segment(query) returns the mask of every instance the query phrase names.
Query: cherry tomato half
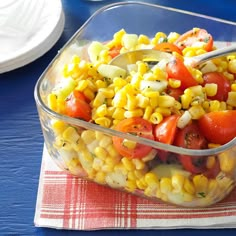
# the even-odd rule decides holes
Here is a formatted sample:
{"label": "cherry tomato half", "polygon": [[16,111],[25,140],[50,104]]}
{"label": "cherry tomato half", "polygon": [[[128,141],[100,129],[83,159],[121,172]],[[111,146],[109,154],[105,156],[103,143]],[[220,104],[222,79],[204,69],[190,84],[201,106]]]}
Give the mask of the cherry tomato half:
{"label": "cherry tomato half", "polygon": [[182,50],[186,47],[191,46],[198,45],[196,44],[202,43],[203,48],[207,51],[211,51],[213,47],[213,39],[212,35],[208,33],[205,29],[199,29],[195,28],[193,29],[188,31],[181,35],[175,42],[175,44]]}
{"label": "cherry tomato half", "polygon": [[154,134],[155,140],[160,142],[168,144],[172,144],[174,140],[177,128],[177,122],[179,118],[179,116],[177,115],[172,115],[163,119],[163,121],[159,124],[157,124],[154,128]]}
{"label": "cherry tomato half", "polygon": [[[138,136],[149,139],[154,140],[154,137],[152,133],[152,125],[150,122],[138,117],[133,117],[135,118],[130,118],[120,121],[115,128],[118,132],[119,131],[132,134]],[[114,136],[113,139],[113,143],[117,151],[122,155],[129,158],[141,158],[147,155],[152,149],[152,147],[138,143],[134,143],[134,147],[130,147],[126,144],[126,140],[116,136]]]}
{"label": "cherry tomato half", "polygon": [[203,75],[204,82],[204,85],[210,83],[218,84],[217,85],[217,92],[215,96],[212,96],[208,98],[215,100],[214,99],[221,101],[226,101],[228,97],[228,92],[232,91],[231,90],[231,85],[228,79],[224,77],[224,75],[218,72],[209,72]]}
{"label": "cherry tomato half", "polygon": [[87,101],[87,99],[84,95],[84,94],[78,91],[74,90],[68,97],[65,104],[65,111],[67,115],[72,117],[82,119],[86,121],[90,121],[91,119],[91,108]]}
{"label": "cherry tomato half", "polygon": [[197,82],[188,70],[181,59],[177,57],[173,57],[173,59],[168,62],[166,66],[166,70],[169,78],[173,78],[181,81],[181,86],[179,87],[183,90],[189,87],[194,86],[198,84]]}
{"label": "cherry tomato half", "polygon": [[175,100],[180,101],[181,94],[182,96],[183,94],[183,90],[179,88],[174,88],[168,87],[166,91],[167,94],[175,98]]}
{"label": "cherry tomato half", "polygon": [[[177,133],[176,132],[176,137],[173,143],[177,146],[190,149],[206,149],[207,147],[207,141],[200,131],[198,125],[195,123],[191,123],[193,124],[188,125],[182,129],[179,129]],[[203,173],[206,169],[206,157],[197,156],[179,155],[179,160],[183,166],[186,170],[196,174],[199,173]]]}
{"label": "cherry tomato half", "polygon": [[155,45],[154,49],[157,50],[164,51],[169,53],[176,52],[180,54],[181,56],[182,54],[182,52],[175,44],[167,42],[162,42],[164,43],[160,43],[156,45]]}
{"label": "cherry tomato half", "polygon": [[201,117],[198,121],[199,127],[201,131],[208,141],[214,143],[223,145],[224,144],[225,144],[231,140],[236,137],[236,110],[229,110],[227,111],[218,111],[207,113]]}

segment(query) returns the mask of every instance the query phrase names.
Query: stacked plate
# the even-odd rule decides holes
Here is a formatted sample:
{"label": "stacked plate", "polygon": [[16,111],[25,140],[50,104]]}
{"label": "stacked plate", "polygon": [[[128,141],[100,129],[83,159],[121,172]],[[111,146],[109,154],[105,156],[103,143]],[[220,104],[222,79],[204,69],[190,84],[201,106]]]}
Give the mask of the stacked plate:
{"label": "stacked plate", "polygon": [[62,5],[60,0],[5,0],[0,2],[0,74],[23,66],[33,61],[41,56],[49,50],[57,41],[63,32],[65,20]]}

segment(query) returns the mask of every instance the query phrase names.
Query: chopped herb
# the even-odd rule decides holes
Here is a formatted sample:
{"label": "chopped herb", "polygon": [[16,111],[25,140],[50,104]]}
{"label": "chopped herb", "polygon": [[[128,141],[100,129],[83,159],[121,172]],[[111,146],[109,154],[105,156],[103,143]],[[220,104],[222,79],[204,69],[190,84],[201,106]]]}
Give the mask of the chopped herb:
{"label": "chopped herb", "polygon": [[199,192],[198,195],[203,198],[207,197],[205,196],[207,195],[203,192]]}

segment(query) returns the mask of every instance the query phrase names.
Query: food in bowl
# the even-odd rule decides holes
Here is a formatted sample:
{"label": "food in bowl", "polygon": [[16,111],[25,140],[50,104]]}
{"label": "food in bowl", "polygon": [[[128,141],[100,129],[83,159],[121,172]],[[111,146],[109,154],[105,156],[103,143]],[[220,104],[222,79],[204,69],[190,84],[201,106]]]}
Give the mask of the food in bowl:
{"label": "food in bowl", "polygon": [[[57,75],[56,82],[47,93],[43,93],[45,104],[52,112],[46,116],[40,111],[45,140],[49,152],[63,168],[72,174],[98,183],[153,199],[187,207],[208,206],[223,199],[233,188],[235,183],[236,151],[235,146],[230,146],[236,134],[236,128],[232,125],[236,118],[236,84],[235,80],[236,62],[236,55],[232,54],[221,58],[211,60],[196,68],[185,65],[184,58],[201,54],[215,49],[214,40],[210,32],[202,28],[194,27],[182,34],[174,31],[164,32],[158,31],[151,36],[143,34],[138,34],[121,29],[110,36],[110,41],[93,41],[78,48],[70,58],[66,58],[57,69]],[[153,63],[152,58],[128,66],[128,72],[122,68],[108,64],[112,58],[122,53],[143,48],[151,48],[167,51],[174,56],[169,62],[165,59]],[[221,151],[223,145],[229,145],[228,151]]]}

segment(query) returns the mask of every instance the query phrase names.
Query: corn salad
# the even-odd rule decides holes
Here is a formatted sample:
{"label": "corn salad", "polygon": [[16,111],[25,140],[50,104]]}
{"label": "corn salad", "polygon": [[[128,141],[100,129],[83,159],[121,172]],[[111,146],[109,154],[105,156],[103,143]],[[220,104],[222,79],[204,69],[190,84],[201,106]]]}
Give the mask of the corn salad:
{"label": "corn salad", "polygon": [[[89,60],[85,60],[81,55],[74,55],[64,66],[61,72],[61,80],[47,97],[48,105],[50,109],[61,114],[68,115],[66,111],[68,98],[72,92],[83,94],[82,100],[89,104],[91,117],[88,121],[107,128],[114,129],[121,121],[131,118],[141,118],[149,122],[154,126],[160,124],[164,119],[173,115],[178,115],[177,128],[181,129],[201,118],[205,114],[214,111],[235,110],[236,104],[236,55],[230,55],[212,60],[197,68],[185,66],[197,84],[184,89],[178,99],[168,93],[168,89],[180,89],[183,84],[179,79],[169,77],[166,68],[166,61],[160,61],[151,68],[146,61],[139,61],[135,64],[128,67],[128,73],[120,68],[115,68],[108,64],[113,56],[111,52],[115,53],[115,49],[122,53],[133,50],[145,48],[152,48],[162,42],[174,43],[181,36],[175,32],[167,34],[163,32],[157,32],[152,39],[146,35],[129,33],[122,29],[113,35],[113,39],[107,43],[99,42],[92,42],[88,47]],[[192,202],[197,206],[207,206],[220,200],[233,188],[236,163],[236,149],[219,155],[206,157],[206,168],[211,169],[218,162],[219,170],[216,176],[209,176],[202,173],[194,173],[185,169],[179,161],[174,158],[167,163],[158,159],[159,151],[154,149],[142,158],[131,158],[122,154],[116,149],[112,137],[101,132],[85,129],[68,124],[64,121],[52,119],[51,124],[55,138],[53,147],[58,151],[62,158],[68,171],[77,176],[86,178],[100,184],[105,185],[171,203],[184,206],[192,206]],[[216,96],[218,89],[217,83],[204,83],[203,75],[210,72],[221,72],[231,85],[226,101],[208,98]],[[207,52],[201,43],[197,45],[188,46],[183,49],[181,54],[177,52],[171,53],[183,61],[185,57],[190,57]],[[128,149],[133,149],[138,144],[130,140],[123,140],[122,144]],[[208,148],[217,147],[221,144],[209,142]]]}

